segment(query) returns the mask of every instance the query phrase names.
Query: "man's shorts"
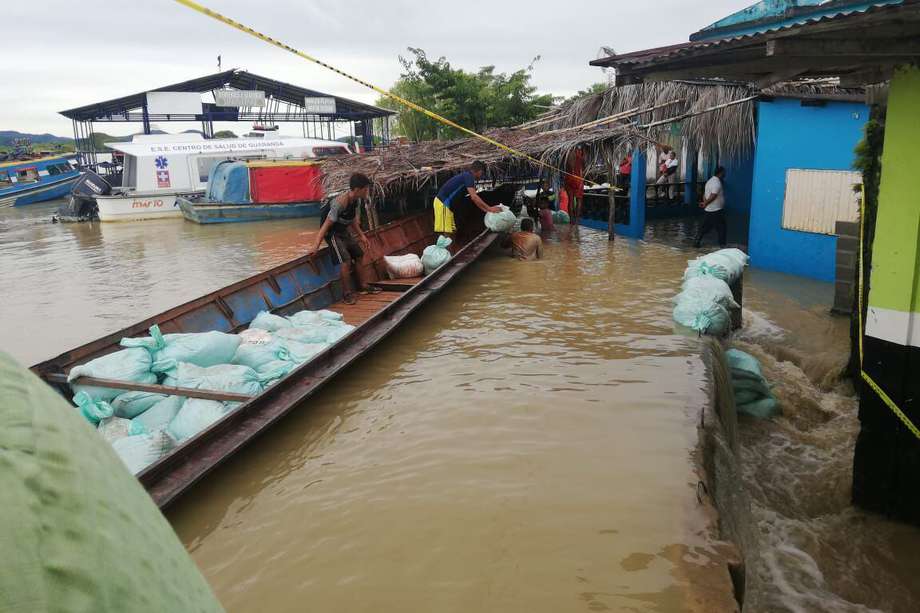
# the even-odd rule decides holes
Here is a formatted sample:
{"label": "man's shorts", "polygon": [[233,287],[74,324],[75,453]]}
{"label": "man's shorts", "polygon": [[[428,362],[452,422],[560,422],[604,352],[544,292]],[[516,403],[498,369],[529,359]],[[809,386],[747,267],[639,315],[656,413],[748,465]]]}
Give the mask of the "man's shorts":
{"label": "man's shorts", "polygon": [[326,241],[330,248],[332,259],[334,264],[344,264],[359,260],[363,257],[364,252],[350,233],[341,234],[337,233],[328,233],[326,237]]}
{"label": "man's shorts", "polygon": [[442,203],[437,196],[434,200],[434,232],[439,233],[454,234],[456,230],[455,220],[453,211]]}

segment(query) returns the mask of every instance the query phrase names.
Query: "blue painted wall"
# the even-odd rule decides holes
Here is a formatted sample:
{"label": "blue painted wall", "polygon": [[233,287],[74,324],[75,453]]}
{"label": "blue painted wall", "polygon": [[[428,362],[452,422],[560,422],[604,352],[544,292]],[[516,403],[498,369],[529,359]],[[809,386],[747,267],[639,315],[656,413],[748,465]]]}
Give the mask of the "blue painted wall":
{"label": "blue painted wall", "polygon": [[638,148],[633,151],[632,164],[632,173],[630,179],[630,205],[629,224],[615,224],[615,233],[639,239],[644,238],[646,218],[646,157],[644,149]]}
{"label": "blue painted wall", "polygon": [[834,281],[836,237],[827,235],[782,229],[782,218],[786,169],[851,170],[854,157],[853,150],[860,138],[870,110],[864,104],[844,102],[829,102],[824,106],[802,106],[798,99],[776,99],[771,102],[758,102],[758,123],[750,217],[749,250],[751,266],[829,281]]}

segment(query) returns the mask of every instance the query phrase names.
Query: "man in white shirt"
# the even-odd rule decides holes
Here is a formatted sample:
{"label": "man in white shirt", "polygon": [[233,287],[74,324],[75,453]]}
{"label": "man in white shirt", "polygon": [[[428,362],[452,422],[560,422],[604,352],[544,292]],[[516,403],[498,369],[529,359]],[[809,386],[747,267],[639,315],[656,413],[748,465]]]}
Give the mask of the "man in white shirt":
{"label": "man in white shirt", "polygon": [[712,229],[716,229],[720,247],[725,247],[727,230],[724,209],[725,205],[723,181],[725,176],[725,167],[719,166],[712,177],[705,184],[704,198],[700,205],[704,210],[704,219],[695,241],[695,246],[699,249],[703,237]]}

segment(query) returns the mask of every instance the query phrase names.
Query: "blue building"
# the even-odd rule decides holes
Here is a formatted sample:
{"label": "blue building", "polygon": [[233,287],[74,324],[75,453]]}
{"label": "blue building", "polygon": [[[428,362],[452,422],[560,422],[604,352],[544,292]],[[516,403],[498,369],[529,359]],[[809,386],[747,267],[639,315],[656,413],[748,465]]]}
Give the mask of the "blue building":
{"label": "blue building", "polygon": [[[857,221],[858,202],[852,186],[862,180],[853,170],[854,148],[861,138],[870,111],[860,90],[824,89],[808,86],[782,86],[775,80],[751,80],[761,95],[755,104],[756,132],[753,156],[721,161],[727,170],[726,195],[730,242],[747,244],[752,266],[828,281],[836,279],[836,221]],[[859,13],[877,5],[900,4],[903,0],[763,0],[691,34],[689,43],[595,60],[591,64],[617,68],[617,84],[634,82],[629,72],[654,57],[679,58],[683,47],[697,47],[704,42],[717,46],[731,40],[734,45],[748,37],[839,16]],[[640,227],[621,228],[626,235],[641,236]],[[645,204],[631,202],[631,211]],[[783,78],[793,79],[800,75],[790,73]]]}

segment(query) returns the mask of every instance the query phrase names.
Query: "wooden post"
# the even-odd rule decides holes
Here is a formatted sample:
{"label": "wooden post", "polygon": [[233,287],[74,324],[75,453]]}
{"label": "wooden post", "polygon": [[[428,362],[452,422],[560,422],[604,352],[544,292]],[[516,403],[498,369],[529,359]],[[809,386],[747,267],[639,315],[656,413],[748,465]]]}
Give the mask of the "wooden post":
{"label": "wooden post", "polygon": [[608,218],[608,241],[615,241],[615,218],[616,196],[616,163],[612,158],[609,163],[608,182],[610,186],[608,194],[609,211]]}

